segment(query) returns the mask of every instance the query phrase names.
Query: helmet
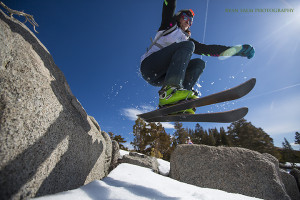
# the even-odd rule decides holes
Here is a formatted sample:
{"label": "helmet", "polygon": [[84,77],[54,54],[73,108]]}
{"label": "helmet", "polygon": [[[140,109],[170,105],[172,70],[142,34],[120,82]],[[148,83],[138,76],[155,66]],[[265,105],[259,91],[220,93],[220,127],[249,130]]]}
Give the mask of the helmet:
{"label": "helmet", "polygon": [[184,9],[186,10],[181,10],[179,11],[175,14],[176,16],[177,17],[181,15],[183,13],[185,13],[189,15],[190,17],[194,17],[195,14],[194,13],[192,9]]}

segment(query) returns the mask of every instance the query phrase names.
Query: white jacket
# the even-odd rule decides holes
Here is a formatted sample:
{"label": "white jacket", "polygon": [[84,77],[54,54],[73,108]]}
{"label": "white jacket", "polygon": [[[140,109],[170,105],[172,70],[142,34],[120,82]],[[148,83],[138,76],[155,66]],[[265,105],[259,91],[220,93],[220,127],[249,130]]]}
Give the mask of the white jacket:
{"label": "white jacket", "polygon": [[[190,38],[189,37],[181,28],[177,27],[175,30],[168,34],[164,36],[161,36],[165,30],[164,30],[157,32],[157,33],[154,39],[155,43],[141,58],[141,62],[147,57],[151,55],[151,54],[160,50],[161,49],[160,47],[164,48],[176,42],[177,43],[184,41],[186,41]],[[159,38],[158,40],[156,39]],[[157,44],[159,45],[154,45]]]}

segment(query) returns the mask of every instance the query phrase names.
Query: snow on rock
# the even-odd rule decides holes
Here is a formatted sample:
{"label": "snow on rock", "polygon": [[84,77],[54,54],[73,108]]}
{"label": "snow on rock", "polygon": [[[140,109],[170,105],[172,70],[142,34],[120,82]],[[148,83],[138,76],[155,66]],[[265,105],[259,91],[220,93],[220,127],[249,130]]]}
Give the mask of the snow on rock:
{"label": "snow on rock", "polygon": [[[170,162],[160,159],[157,159],[158,163],[158,166],[159,174],[166,176],[170,175],[169,174],[170,168]],[[124,150],[120,150],[120,155],[119,159],[122,159],[124,155],[128,155],[130,152]],[[139,154],[142,155],[144,154]]]}
{"label": "snow on rock", "polygon": [[119,151],[120,153],[120,157],[118,158],[122,159],[124,155],[130,154],[128,153],[130,152],[123,150],[120,149]]}
{"label": "snow on rock", "polygon": [[134,152],[130,152],[129,155],[124,155],[120,163],[125,163],[132,164],[143,167],[149,168],[153,170],[153,171],[157,173],[159,172],[158,165],[159,165],[157,159],[154,157],[149,156]]}
{"label": "snow on rock", "polygon": [[187,199],[191,200],[195,199],[200,200],[253,200],[258,198],[248,197],[243,195],[228,193],[223,191],[212,189],[202,188],[177,181],[167,177],[152,172],[151,169],[146,168],[124,163],[115,168],[107,177],[100,181],[94,181],[77,189],[52,195],[38,198],[40,200],[61,200],[70,199],[75,200],[112,199],[128,199],[132,200],[136,199],[140,200],[151,199]]}
{"label": "snow on rock", "polygon": [[293,168],[291,167],[300,168],[300,163],[295,163],[286,162],[286,163],[281,165],[284,167],[288,167]]}
{"label": "snow on rock", "polygon": [[160,159],[157,159],[159,166],[158,165],[159,173],[160,174],[166,176],[170,175],[169,174],[170,168],[170,162]]}

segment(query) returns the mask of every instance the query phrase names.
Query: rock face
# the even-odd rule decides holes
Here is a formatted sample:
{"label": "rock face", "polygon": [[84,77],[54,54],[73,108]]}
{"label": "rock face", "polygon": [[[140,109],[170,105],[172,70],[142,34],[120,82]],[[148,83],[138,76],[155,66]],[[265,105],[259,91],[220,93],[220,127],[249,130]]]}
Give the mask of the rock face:
{"label": "rock face", "polygon": [[27,27],[18,21],[7,16],[0,9],[0,189],[0,199],[27,199],[32,197],[55,193],[77,188],[96,179],[100,179],[107,175],[111,160],[112,152],[112,145],[109,136],[101,130],[96,120],[86,114],[84,109],[72,93],[63,74],[55,64],[49,52]]}
{"label": "rock face", "polygon": [[287,193],[290,197],[293,200],[298,200],[300,199],[300,195],[297,183],[295,177],[283,170],[280,170],[281,174],[281,177],[286,189]]}
{"label": "rock face", "polygon": [[121,161],[123,163],[127,163],[137,165],[143,167],[149,168],[153,170],[154,172],[158,173],[158,162],[156,158],[148,156],[145,155],[132,152],[130,152],[129,155],[124,155]]}
{"label": "rock face", "polygon": [[112,140],[112,147],[113,151],[112,152],[112,156],[111,163],[109,171],[113,170],[116,166],[117,168],[119,158],[120,156],[120,150],[118,142],[114,140]]}
{"label": "rock face", "polygon": [[267,200],[273,200],[277,199],[286,200],[290,199],[283,184],[278,162],[274,157],[268,154],[261,154],[257,152],[241,148],[213,147],[202,145],[179,145],[175,150],[171,156],[170,177],[180,181],[202,187],[218,189],[233,193],[237,193],[249,196],[260,198]]}
{"label": "rock face", "polygon": [[292,169],[290,173],[293,177],[294,176],[295,179],[298,187],[299,192],[300,190],[300,171],[296,169]]}

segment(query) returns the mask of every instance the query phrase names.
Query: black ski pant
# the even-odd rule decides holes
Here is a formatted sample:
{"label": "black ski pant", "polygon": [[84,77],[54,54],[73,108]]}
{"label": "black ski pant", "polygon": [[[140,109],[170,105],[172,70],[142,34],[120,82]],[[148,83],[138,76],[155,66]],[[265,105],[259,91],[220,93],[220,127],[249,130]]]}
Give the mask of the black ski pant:
{"label": "black ski pant", "polygon": [[194,51],[195,47],[194,43],[191,41],[186,41],[178,43],[174,43],[152,54],[143,60],[141,64],[141,73],[144,79],[150,84],[154,86],[173,86],[184,89],[191,90],[196,83],[199,78],[205,67],[205,62],[199,58],[193,59],[191,61],[191,57]]}

